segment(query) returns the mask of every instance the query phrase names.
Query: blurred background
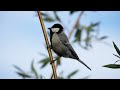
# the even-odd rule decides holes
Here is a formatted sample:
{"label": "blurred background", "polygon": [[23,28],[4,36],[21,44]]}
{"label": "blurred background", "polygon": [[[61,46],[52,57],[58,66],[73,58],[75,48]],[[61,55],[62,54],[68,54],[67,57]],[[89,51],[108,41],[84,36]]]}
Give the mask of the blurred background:
{"label": "blurred background", "polygon": [[[118,58],[113,55],[113,54],[117,54],[117,53],[113,46],[112,41],[116,43],[119,48],[120,46],[120,12],[118,11],[83,11],[85,12],[77,11],[59,11],[55,12],[51,11],[43,11],[43,13],[44,23],[49,37],[49,32],[47,28],[51,27],[54,23],[59,23],[63,25],[65,29],[65,33],[66,33],[68,37],[70,33],[72,29],[72,27],[74,31],[71,36],[70,41],[73,47],[77,53],[80,58],[93,70],[91,71],[90,72],[87,68],[77,61],[72,59],[64,58],[62,57],[58,63],[57,70],[57,75],[62,78],[81,79],[119,79],[120,77],[120,70],[118,69],[114,69],[103,67],[105,65],[110,64],[114,64],[115,61],[119,60]],[[34,11],[0,11],[0,79],[21,79],[23,75],[19,74],[21,73],[15,73],[21,70],[18,68],[20,68],[25,71],[26,74],[29,74],[28,77],[35,78],[34,75],[37,71],[38,76],[40,76],[44,79],[48,79],[50,78],[52,74],[52,70],[51,66],[47,61],[45,65],[45,60],[48,57],[48,53],[46,49],[45,42],[40,23],[36,12]],[[73,28],[77,20],[80,14],[81,14],[78,25],[75,28]],[[56,57],[56,53],[53,53],[53,56]],[[32,65],[33,63],[32,61],[34,61],[34,66]],[[32,69],[33,73],[30,73]]]}

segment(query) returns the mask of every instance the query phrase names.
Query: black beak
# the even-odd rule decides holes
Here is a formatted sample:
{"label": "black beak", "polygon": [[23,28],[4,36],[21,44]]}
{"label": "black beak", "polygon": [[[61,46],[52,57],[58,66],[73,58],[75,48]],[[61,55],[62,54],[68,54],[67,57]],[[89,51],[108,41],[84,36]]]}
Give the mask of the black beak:
{"label": "black beak", "polygon": [[50,30],[52,28],[47,28]]}

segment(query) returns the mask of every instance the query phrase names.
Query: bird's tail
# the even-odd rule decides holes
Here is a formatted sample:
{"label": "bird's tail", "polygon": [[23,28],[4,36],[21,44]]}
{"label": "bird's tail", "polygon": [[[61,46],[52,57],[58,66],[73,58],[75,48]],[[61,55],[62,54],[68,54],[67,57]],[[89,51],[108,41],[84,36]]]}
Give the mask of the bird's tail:
{"label": "bird's tail", "polygon": [[82,60],[78,59],[78,61],[84,65],[90,70],[92,69],[86,65]]}

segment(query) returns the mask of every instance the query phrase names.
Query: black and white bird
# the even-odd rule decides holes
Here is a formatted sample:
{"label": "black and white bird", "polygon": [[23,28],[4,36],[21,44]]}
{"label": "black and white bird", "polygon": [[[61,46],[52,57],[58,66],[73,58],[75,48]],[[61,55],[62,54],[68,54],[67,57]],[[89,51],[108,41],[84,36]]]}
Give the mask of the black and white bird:
{"label": "black and white bird", "polygon": [[54,24],[51,28],[47,28],[50,30],[50,35],[51,49],[53,49],[53,50],[59,57],[63,57],[75,59],[77,60],[84,65],[90,70],[91,70],[82,60],[81,61],[71,45],[69,41],[67,36],[66,35],[63,30],[64,28],[63,29],[62,25],[58,24]]}

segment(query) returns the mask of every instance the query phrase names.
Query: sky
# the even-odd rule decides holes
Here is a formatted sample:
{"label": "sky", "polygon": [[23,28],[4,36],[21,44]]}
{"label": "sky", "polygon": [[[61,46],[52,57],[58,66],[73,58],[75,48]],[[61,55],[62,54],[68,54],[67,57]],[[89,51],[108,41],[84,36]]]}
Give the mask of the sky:
{"label": "sky", "polygon": [[[35,65],[39,73],[45,77],[45,78],[49,78],[51,74],[52,70],[50,65],[41,70],[40,67],[41,65],[37,62],[44,58],[44,56],[39,55],[39,53],[43,52],[47,54],[45,47],[45,41],[43,35],[38,17],[35,16],[35,12],[33,11],[0,11],[0,63],[0,79],[17,79],[21,78],[15,73],[16,69],[12,65],[16,65],[20,67],[26,71],[30,71],[30,65],[32,60],[35,60]],[[75,79],[82,78],[89,76],[89,79],[119,79],[120,77],[120,70],[118,69],[111,69],[102,67],[103,65],[110,64],[114,63],[117,59],[114,55],[113,57],[113,53],[116,54],[115,50],[112,45],[112,40],[116,43],[119,48],[120,46],[120,37],[119,39],[120,31],[120,12],[118,11],[101,11],[93,12],[87,11],[83,17],[82,16],[81,23],[84,24],[89,25],[90,21],[95,22],[99,21],[101,22],[100,27],[100,36],[106,35],[109,37],[105,41],[110,44],[109,46],[99,42],[93,42],[94,47],[90,49],[87,51],[81,48],[77,45],[73,45],[73,47],[82,60],[88,64],[91,67],[92,71],[90,71],[85,67],[81,64],[74,60],[70,60],[66,58],[62,58],[62,66],[58,67],[57,72],[58,76],[63,69],[64,71],[63,77],[67,75],[71,72],[77,69],[79,69],[79,71],[76,75],[71,78]],[[63,11],[59,13],[58,13],[65,25],[66,26],[70,29],[72,26],[78,15],[78,13],[76,13],[70,18],[71,17],[67,12]],[[46,23],[45,21],[45,25],[47,28],[52,26],[52,25],[57,22],[51,23]],[[66,29],[65,32],[68,36],[67,30]]]}

